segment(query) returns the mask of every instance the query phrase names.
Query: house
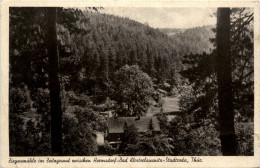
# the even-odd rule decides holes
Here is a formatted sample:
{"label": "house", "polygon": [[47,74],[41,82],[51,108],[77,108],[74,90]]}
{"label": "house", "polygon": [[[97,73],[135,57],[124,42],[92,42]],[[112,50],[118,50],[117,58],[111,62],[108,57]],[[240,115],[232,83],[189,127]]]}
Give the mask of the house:
{"label": "house", "polygon": [[110,110],[108,111],[100,112],[98,113],[106,118],[111,117],[112,117],[114,113],[114,111]]}
{"label": "house", "polygon": [[117,147],[118,147],[121,142],[121,138],[124,132],[124,126],[126,122],[127,124],[128,125],[133,125],[137,128],[139,133],[144,133],[148,131],[149,129],[149,124],[151,121],[152,120],[154,131],[155,132],[159,133],[161,131],[160,129],[159,122],[157,118],[153,116],[144,116],[139,118],[135,117],[110,117],[107,119],[108,125],[108,133],[106,139],[112,147],[116,148]]}

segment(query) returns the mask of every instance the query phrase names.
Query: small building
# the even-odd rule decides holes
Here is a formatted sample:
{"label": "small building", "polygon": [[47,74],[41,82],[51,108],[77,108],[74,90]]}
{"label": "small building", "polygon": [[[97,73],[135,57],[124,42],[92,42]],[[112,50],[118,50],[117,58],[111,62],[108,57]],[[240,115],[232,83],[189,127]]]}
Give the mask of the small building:
{"label": "small building", "polygon": [[105,138],[104,140],[105,134],[104,132],[97,131],[96,133],[95,131],[97,145],[99,146],[103,146],[105,143]]}
{"label": "small building", "polygon": [[98,113],[106,118],[111,117],[112,117],[114,113],[114,111],[110,110],[108,111],[100,112]]}
{"label": "small building", "polygon": [[150,129],[148,129],[150,121],[152,120],[154,131],[155,132],[159,133],[161,131],[160,129],[159,122],[157,118],[158,117],[150,116],[144,116],[139,118],[135,117],[110,117],[107,119],[108,125],[108,133],[106,138],[110,145],[115,148],[119,146],[121,142],[121,138],[124,132],[124,126],[126,122],[127,124],[128,125],[133,125],[137,128],[139,133],[144,133],[148,131]]}

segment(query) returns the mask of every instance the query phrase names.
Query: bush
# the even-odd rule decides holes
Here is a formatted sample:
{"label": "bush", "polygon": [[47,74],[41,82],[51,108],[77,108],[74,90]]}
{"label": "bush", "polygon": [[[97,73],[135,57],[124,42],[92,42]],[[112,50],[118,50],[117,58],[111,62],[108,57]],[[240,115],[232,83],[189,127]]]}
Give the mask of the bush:
{"label": "bush", "polygon": [[192,155],[205,156],[214,156],[221,155],[220,142],[219,136],[217,131],[214,126],[211,122],[210,120],[203,120],[203,123],[188,123],[184,118],[188,116],[180,116],[173,119],[170,123],[170,130],[173,130],[169,133],[172,138],[174,142],[175,151],[174,155],[179,155],[183,156],[188,155],[188,156]]}
{"label": "bush", "polygon": [[89,98],[83,94],[78,95],[73,92],[65,92],[63,101],[66,105],[64,114],[63,119],[63,154],[71,156],[88,156],[97,155],[98,147],[96,142],[96,138],[95,131],[102,131],[106,130],[106,122],[104,117],[99,115],[99,114],[92,110]]}
{"label": "bush", "polygon": [[86,122],[79,122],[77,118],[73,114],[67,113],[64,114],[63,125],[64,132],[63,137],[63,155],[70,156],[89,156],[96,155],[98,150],[95,136],[94,131],[90,124]]}
{"label": "bush", "polygon": [[50,154],[49,137],[50,139],[49,131],[49,127],[48,102],[48,98],[42,89],[36,89],[33,95],[43,95],[41,96],[37,96],[38,99],[33,100],[33,98],[30,93],[26,86],[23,88],[14,88],[16,87],[10,89],[10,99],[9,124],[10,152],[10,156],[44,156]]}
{"label": "bush", "polygon": [[30,92],[26,86],[23,88],[18,88],[20,87],[15,88],[11,88],[9,94],[10,92],[10,99],[9,97],[10,103],[10,112],[13,113],[23,113],[31,109],[33,101],[32,103]]}
{"label": "bush", "polygon": [[154,134],[150,131],[148,131],[148,132],[141,136],[140,137],[137,142],[138,143],[129,144],[125,151],[127,155],[144,156],[163,156],[172,155],[174,154],[174,150],[173,141],[171,138],[168,138],[163,135],[158,135]]}
{"label": "bush", "polygon": [[235,127],[236,131],[238,146],[238,155],[249,156],[253,156],[254,154],[254,127],[253,122],[247,122],[245,123],[241,122],[237,122],[239,123],[235,123]]}

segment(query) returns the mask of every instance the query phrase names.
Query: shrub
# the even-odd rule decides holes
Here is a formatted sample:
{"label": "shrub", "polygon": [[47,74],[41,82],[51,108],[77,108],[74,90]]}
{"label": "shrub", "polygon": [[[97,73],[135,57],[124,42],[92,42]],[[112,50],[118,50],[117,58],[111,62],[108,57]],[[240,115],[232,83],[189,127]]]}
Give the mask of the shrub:
{"label": "shrub", "polygon": [[174,155],[184,155],[182,156],[189,155],[210,156],[214,156],[221,155],[220,146],[220,141],[218,133],[214,126],[215,125],[212,125],[210,120],[203,120],[203,123],[190,123],[186,122],[185,117],[188,117],[186,116],[180,116],[173,119],[170,123],[170,128],[171,132],[169,132],[169,133],[172,138],[174,142],[175,151]]}
{"label": "shrub", "polygon": [[238,146],[238,155],[249,156],[253,156],[254,154],[254,127],[253,122],[238,122],[234,124],[236,125],[235,126],[236,131]]}

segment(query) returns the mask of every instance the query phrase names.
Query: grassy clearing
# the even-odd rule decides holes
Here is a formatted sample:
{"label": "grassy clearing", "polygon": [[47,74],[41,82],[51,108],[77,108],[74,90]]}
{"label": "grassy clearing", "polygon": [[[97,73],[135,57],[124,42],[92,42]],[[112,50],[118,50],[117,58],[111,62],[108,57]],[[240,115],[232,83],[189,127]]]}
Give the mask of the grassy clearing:
{"label": "grassy clearing", "polygon": [[[163,104],[163,112],[168,112],[179,111],[179,107],[178,104],[179,98],[177,97],[164,97],[162,98]],[[148,110],[147,115],[147,116],[151,116],[155,115],[155,114],[160,112],[160,107],[155,104],[156,103],[151,103],[151,105]]]}

